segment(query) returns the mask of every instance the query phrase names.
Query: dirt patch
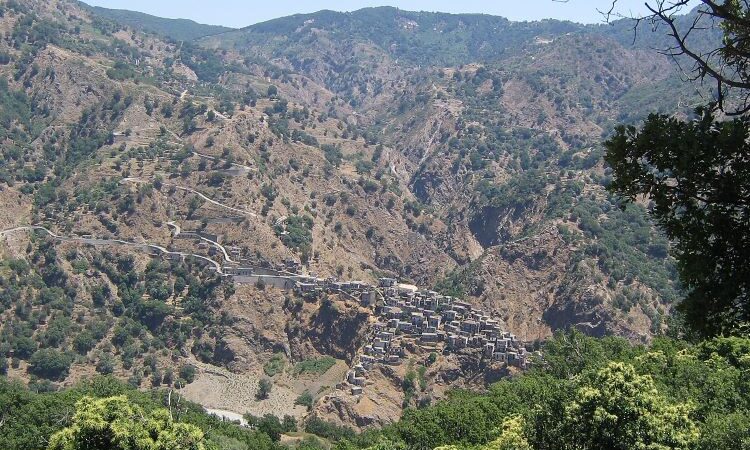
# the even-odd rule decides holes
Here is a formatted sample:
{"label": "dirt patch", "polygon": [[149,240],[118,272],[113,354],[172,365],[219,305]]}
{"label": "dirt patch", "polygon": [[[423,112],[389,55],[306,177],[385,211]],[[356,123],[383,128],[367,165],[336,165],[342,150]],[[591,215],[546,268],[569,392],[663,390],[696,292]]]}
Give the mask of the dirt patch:
{"label": "dirt patch", "polygon": [[222,368],[196,362],[195,364],[199,369],[199,373],[195,381],[181,390],[181,394],[186,398],[201,405],[205,408],[239,414],[249,413],[256,416],[271,414],[281,417],[288,415],[300,418],[307,412],[305,407],[293,404],[298,396],[292,389],[275,382],[268,399],[257,401],[256,396],[260,376],[252,373],[240,374],[234,374]]}

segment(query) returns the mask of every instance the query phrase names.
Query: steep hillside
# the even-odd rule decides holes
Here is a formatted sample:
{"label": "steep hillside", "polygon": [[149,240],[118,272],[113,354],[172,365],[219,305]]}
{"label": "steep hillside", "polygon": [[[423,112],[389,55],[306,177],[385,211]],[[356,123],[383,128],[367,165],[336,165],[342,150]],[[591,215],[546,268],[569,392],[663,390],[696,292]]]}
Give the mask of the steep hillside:
{"label": "steep hillside", "polygon": [[322,30],[332,40],[339,42],[367,42],[387,51],[392,55],[411,65],[443,66],[501,59],[507,55],[517,53],[518,49],[538,36],[555,36],[583,29],[580,25],[568,22],[550,21],[515,23],[500,17],[477,14],[453,14],[406,11],[391,7],[364,8],[351,13],[327,11],[281,18],[248,27],[220,38],[224,42],[256,50],[270,51],[277,55],[293,55],[299,51],[304,52],[312,34]]}
{"label": "steep hillside", "polygon": [[[172,22],[142,22],[133,30],[120,14],[113,21],[74,1],[23,0],[0,5],[0,141],[1,309],[0,354],[10,359],[10,373],[31,382],[69,384],[96,371],[113,373],[139,387],[185,383],[197,367],[196,384],[185,391],[204,404],[235,412],[305,414],[313,401],[318,411],[366,426],[393,421],[410,399],[400,389],[410,367],[429,356],[415,348],[406,366],[380,374],[383,396],[360,410],[331,393],[371,331],[373,312],[343,294],[302,296],[282,284],[267,286],[259,278],[221,277],[216,274],[241,263],[270,273],[281,264],[300,265],[305,274],[369,282],[388,276],[464,298],[496,318],[530,348],[559,328],[576,327],[592,335],[620,334],[640,343],[665,330],[672,305],[680,294],[666,240],[645,221],[645,203],[620,211],[604,189],[609,177],[601,162],[601,141],[615,122],[635,120],[654,108],[687,115],[697,95],[676,89],[676,75],[668,59],[642,48],[623,45],[597,28],[557,22],[515,23],[496,17],[414,13],[387,8],[296,16],[187,42],[158,37],[174,28]],[[480,388],[496,374],[457,357],[442,357],[427,375],[435,384],[423,392],[426,401],[443,396],[451,383]],[[275,380],[269,401],[255,400],[260,377]],[[207,30],[191,25],[185,31],[197,36]]]}
{"label": "steep hillside", "polygon": [[[237,62],[270,61],[275,67],[257,67],[256,73],[268,76],[283,90],[291,79],[301,77],[335,95],[326,114],[347,121],[347,132],[383,149],[377,161],[385,160],[389,173],[405,183],[418,202],[411,204],[440,226],[422,226],[420,232],[455,262],[456,271],[437,279],[414,272],[412,267],[391,267],[399,275],[473,297],[507,316],[513,328],[541,337],[551,329],[577,323],[597,334],[617,332],[642,340],[661,328],[670,304],[678,297],[672,261],[662,256],[667,242],[649,227],[640,207],[621,215],[603,188],[609,177],[600,162],[600,142],[617,122],[635,121],[653,109],[688,114],[700,92],[684,94],[678,89],[679,77],[668,60],[645,48],[664,39],[644,36],[645,44],[624,41],[626,22],[619,21],[605,28],[547,21],[540,23],[511,23],[496,17],[411,13],[389,8],[373,8],[350,13],[323,12],[285,18],[202,40],[204,45],[225,50],[228,58]],[[497,275],[510,261],[504,258],[510,244],[533,238],[544,240],[552,255],[565,255],[545,278],[554,282],[528,289],[529,265],[499,285]],[[304,95],[294,90],[281,92],[302,103],[310,103]],[[546,311],[567,311],[559,321]],[[563,235],[547,241],[555,232]]]}

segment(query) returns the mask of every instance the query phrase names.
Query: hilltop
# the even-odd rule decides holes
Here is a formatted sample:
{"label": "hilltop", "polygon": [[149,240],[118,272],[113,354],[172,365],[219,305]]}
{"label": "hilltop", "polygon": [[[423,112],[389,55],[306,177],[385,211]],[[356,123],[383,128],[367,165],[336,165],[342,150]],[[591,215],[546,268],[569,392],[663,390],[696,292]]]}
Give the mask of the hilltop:
{"label": "hilltop", "polygon": [[105,8],[98,6],[89,6],[81,1],[81,6],[89,9],[96,15],[113,21],[139,31],[154,33],[164,37],[180,41],[190,41],[207,36],[231,31],[232,28],[222,26],[201,24],[189,19],[167,19],[135,11]]}

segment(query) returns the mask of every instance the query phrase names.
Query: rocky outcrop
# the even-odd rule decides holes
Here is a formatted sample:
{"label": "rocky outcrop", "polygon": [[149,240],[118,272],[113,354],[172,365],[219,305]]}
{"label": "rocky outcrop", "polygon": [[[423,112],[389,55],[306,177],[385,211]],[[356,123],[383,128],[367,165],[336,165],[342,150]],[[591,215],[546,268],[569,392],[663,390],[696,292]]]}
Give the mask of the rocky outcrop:
{"label": "rocky outcrop", "polygon": [[312,344],[318,352],[351,362],[356,353],[363,343],[366,335],[370,330],[369,326],[373,319],[371,312],[350,303],[341,301],[325,300],[318,311],[308,323],[308,327],[305,336]]}

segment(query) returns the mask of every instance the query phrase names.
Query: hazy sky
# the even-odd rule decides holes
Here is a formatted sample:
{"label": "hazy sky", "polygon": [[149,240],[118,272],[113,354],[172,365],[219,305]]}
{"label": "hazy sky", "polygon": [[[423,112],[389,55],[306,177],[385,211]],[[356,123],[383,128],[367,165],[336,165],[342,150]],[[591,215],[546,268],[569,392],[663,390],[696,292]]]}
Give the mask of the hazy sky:
{"label": "hazy sky", "polygon": [[[279,17],[300,13],[309,13],[324,9],[340,11],[349,11],[372,6],[394,6],[405,10],[426,11],[436,11],[456,13],[482,13],[503,16],[513,20],[536,20],[546,18],[553,18],[587,23],[602,22],[602,16],[596,11],[609,9],[612,0],[428,0],[241,0],[84,0],[90,4],[111,8],[135,10],[162,17],[192,19],[201,23],[216,24],[234,27],[241,27]],[[646,10],[643,5],[645,0],[618,0],[618,11],[625,13],[642,13]]]}

